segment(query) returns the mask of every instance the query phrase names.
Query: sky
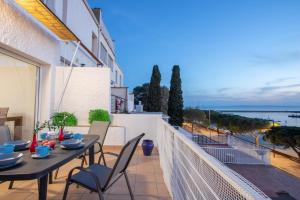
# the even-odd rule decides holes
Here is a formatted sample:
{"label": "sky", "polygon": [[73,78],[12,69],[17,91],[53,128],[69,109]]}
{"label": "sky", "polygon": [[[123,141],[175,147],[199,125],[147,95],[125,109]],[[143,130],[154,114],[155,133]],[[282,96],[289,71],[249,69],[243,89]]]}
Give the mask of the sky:
{"label": "sky", "polygon": [[300,105],[300,0],[160,0],[88,0],[92,7],[100,7],[103,12],[103,18],[112,38],[115,40],[117,61],[125,74],[125,84],[131,90],[138,85],[149,82],[153,65],[158,63],[162,77],[161,85],[169,86],[172,67],[176,64],[180,65],[181,70],[182,86],[185,106],[220,106],[243,105],[266,105],[283,106]]}

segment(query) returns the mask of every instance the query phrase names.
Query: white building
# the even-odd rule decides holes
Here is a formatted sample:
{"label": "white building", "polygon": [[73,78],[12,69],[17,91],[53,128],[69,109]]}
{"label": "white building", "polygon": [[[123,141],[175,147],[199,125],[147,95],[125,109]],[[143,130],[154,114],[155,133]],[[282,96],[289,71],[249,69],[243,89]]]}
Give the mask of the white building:
{"label": "white building", "polygon": [[[79,119],[79,123],[86,124],[89,109],[102,108],[110,111],[113,104],[111,100],[111,87],[123,87],[124,75],[116,60],[114,43],[104,24],[100,9],[91,9],[86,0],[48,0],[40,1],[0,0],[0,107],[9,107],[9,116],[23,116],[23,136],[27,137],[31,134],[35,121],[49,119],[52,113],[59,110],[74,112]],[[37,9],[31,9],[30,6]]]}

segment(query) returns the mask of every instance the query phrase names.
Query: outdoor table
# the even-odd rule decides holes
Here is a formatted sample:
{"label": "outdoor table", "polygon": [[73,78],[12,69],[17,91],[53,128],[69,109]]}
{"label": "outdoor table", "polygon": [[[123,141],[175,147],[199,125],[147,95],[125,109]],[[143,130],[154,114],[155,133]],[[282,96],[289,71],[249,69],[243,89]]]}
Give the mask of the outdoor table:
{"label": "outdoor table", "polygon": [[98,135],[85,135],[83,142],[86,144],[82,148],[74,150],[69,150],[61,149],[59,144],[57,142],[55,149],[51,153],[49,157],[42,159],[35,159],[31,158],[31,154],[29,150],[23,151],[19,151],[24,154],[23,158],[23,162],[16,166],[12,168],[0,170],[0,181],[30,180],[39,179],[38,189],[39,191],[39,200],[46,200],[47,196],[48,176],[53,171],[58,168],[81,155],[88,150],[89,156],[89,165],[94,164],[94,144],[98,141],[99,137]]}

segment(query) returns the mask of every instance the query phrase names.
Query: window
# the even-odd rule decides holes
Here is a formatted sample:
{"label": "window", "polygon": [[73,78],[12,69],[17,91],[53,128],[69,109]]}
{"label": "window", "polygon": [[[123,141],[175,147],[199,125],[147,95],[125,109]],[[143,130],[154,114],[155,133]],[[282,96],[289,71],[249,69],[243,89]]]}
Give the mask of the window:
{"label": "window", "polygon": [[108,54],[106,49],[102,43],[101,44],[100,58],[104,63],[105,64],[107,65],[107,54]]}
{"label": "window", "polygon": [[120,74],[119,79],[119,83],[121,87],[122,85],[122,76]]}
{"label": "window", "polygon": [[115,74],[115,83],[118,84],[118,79],[117,81],[118,77],[118,71],[116,69]]}
{"label": "window", "polygon": [[98,57],[98,40],[97,36],[93,33],[92,34],[92,51],[95,56]]}
{"label": "window", "polygon": [[113,60],[111,56],[109,55],[108,54],[109,58],[108,63],[108,67],[111,68],[112,73],[113,71]]}
{"label": "window", "polygon": [[44,2],[47,6],[50,10],[51,8],[51,11],[55,13],[55,0],[44,0]]}

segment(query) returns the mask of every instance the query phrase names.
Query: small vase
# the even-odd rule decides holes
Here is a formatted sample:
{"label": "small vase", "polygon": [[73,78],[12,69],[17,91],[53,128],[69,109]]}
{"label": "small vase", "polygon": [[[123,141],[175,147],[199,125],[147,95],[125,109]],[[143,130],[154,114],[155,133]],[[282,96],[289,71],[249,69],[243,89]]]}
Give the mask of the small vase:
{"label": "small vase", "polygon": [[63,127],[60,127],[58,139],[60,142],[64,140],[64,134]]}
{"label": "small vase", "polygon": [[37,134],[35,133],[34,132],[31,144],[29,149],[31,153],[34,153],[35,152],[35,148],[38,146],[37,139]]}
{"label": "small vase", "polygon": [[154,144],[152,140],[146,140],[148,139],[144,140],[143,139],[142,147],[144,155],[145,156],[151,156],[153,148],[154,148]]}

